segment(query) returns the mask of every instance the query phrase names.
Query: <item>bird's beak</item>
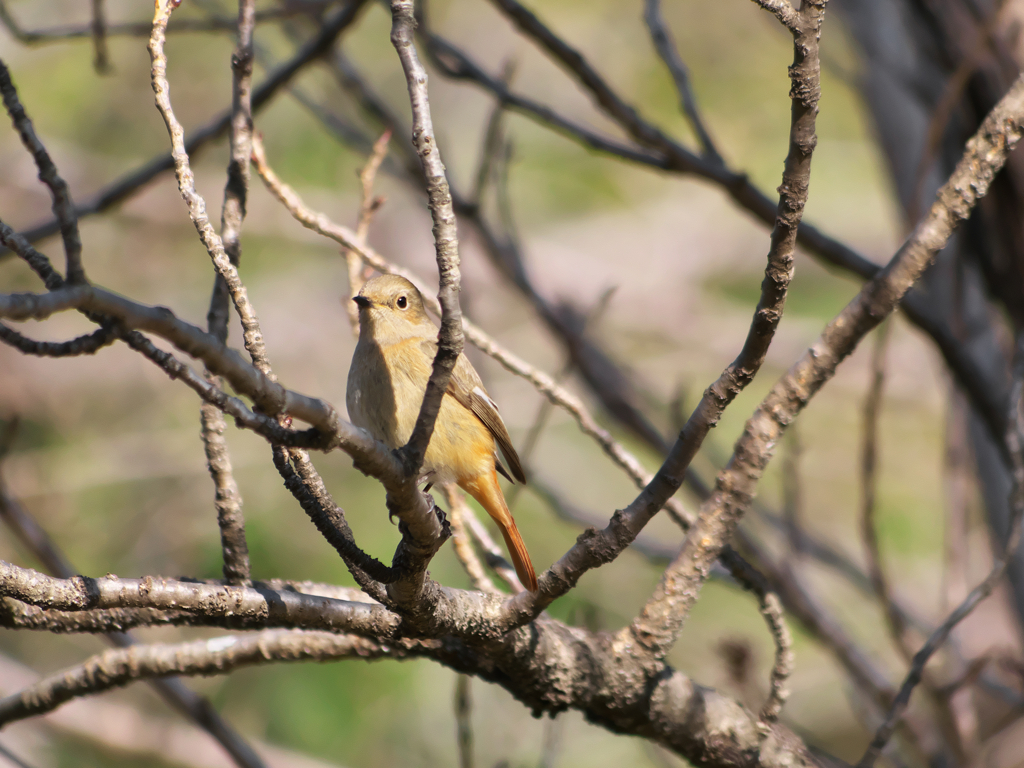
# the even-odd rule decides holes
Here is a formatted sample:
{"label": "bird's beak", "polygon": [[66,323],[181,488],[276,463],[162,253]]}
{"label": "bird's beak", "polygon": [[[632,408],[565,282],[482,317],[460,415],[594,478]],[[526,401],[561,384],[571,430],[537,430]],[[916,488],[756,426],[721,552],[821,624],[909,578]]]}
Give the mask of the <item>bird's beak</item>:
{"label": "bird's beak", "polygon": [[352,298],[354,302],[356,302],[360,309],[369,308],[373,303],[370,299],[362,295],[358,295]]}

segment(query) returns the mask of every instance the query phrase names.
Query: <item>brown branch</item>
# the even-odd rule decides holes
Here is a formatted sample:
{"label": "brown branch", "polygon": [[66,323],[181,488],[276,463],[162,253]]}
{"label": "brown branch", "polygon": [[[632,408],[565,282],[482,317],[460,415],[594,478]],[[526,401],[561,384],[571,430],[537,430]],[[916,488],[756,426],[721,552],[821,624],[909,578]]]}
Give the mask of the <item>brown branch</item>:
{"label": "brown branch", "polygon": [[[0,627],[57,633],[116,633],[122,635],[128,630],[140,627],[170,626],[213,627],[237,629],[261,629],[266,625],[257,617],[208,616],[181,610],[150,608],[121,608],[66,611],[35,606],[10,597],[0,598]],[[258,590],[294,592],[300,594],[373,604],[372,599],[358,589],[310,582],[293,582],[281,580],[254,581],[252,587]],[[223,582],[209,581],[199,582],[223,587]]]}
{"label": "brown branch", "polygon": [[449,510],[449,520],[452,530],[455,553],[475,588],[483,592],[500,593],[497,588],[487,575],[473,548],[466,520],[472,513],[462,493],[454,485],[447,483],[440,486]]}
{"label": "brown branch", "polygon": [[861,457],[861,477],[862,501],[860,522],[862,538],[867,556],[869,573],[876,597],[882,608],[890,635],[894,644],[907,662],[911,660],[913,652],[902,615],[896,609],[892,597],[891,588],[882,560],[877,532],[876,511],[878,449],[878,429],[882,406],[885,377],[885,361],[891,333],[892,321],[887,321],[879,329],[872,355],[871,364],[872,377],[864,406]]}
{"label": "brown branch", "polygon": [[[378,171],[387,154],[391,133],[391,129],[385,129],[384,133],[375,142],[365,165],[359,175],[362,195],[359,215],[355,232],[355,239],[360,245],[365,246],[372,217],[383,202],[383,198],[373,197],[373,185]],[[343,247],[342,251],[346,261],[349,283],[350,298],[356,297],[364,284],[364,262],[354,251]],[[358,336],[359,323],[358,306],[351,301],[345,304],[354,335]]]}
{"label": "brown branch", "polygon": [[639,628],[657,648],[667,648],[698,595],[710,567],[732,535],[750,503],[765,468],[786,429],[822,386],[832,378],[839,363],[848,356],[866,335],[885,318],[945,244],[956,225],[966,219],[1021,136],[1024,119],[1024,79],[1020,79],[986,119],[926,217],[880,275],[865,286],[851,302],[827,327],[812,348],[779,380],[751,418],[736,445],[731,461],[719,476],[714,494],[702,507],[700,519],[673,565],[667,571],[650,607],[641,616]]}
{"label": "brown branch", "polygon": [[95,71],[99,74],[105,74],[111,71],[107,42],[107,25],[105,17],[105,0],[91,0],[92,11],[91,36],[94,48],[94,58],[93,62]]}
{"label": "brown branch", "polygon": [[[208,470],[213,481],[215,490],[215,506],[220,534],[224,576],[229,583],[245,585],[249,583],[250,569],[244,524],[244,517],[241,494],[234,477],[225,435],[227,425],[222,411],[212,403],[204,402],[200,406],[201,424],[201,433]],[[223,388],[222,384],[212,375],[207,377],[213,387]]]}
{"label": "brown branch", "polygon": [[[23,29],[10,14],[5,1],[0,0],[0,21],[16,40],[27,45],[58,43],[81,38],[92,38],[95,34],[93,24],[57,26],[33,30]],[[237,32],[237,19],[224,16],[212,16],[207,18],[193,18],[177,19],[168,28],[168,33],[187,33],[214,31]],[[106,38],[122,36],[139,37],[150,37],[153,23],[146,21],[104,24],[104,34]],[[304,15],[307,11],[299,4],[290,4],[285,6],[257,11],[256,24]]]}
{"label": "brown branch", "polygon": [[792,641],[778,596],[762,575],[729,548],[723,555],[723,563],[728,567],[730,572],[745,589],[754,593],[758,601],[759,609],[766,621],[775,646],[775,657],[769,680],[769,694],[760,711],[759,724],[763,733],[767,733],[770,725],[777,721],[789,692],[784,686],[794,666]]}
{"label": "brown branch", "polygon": [[[266,106],[277,92],[291,82],[298,72],[327,53],[341,34],[354,24],[368,0],[353,0],[325,20],[317,35],[302,46],[290,60],[276,68],[252,94],[252,109],[254,113]],[[92,200],[74,209],[79,218],[103,212],[139,191],[141,187],[162,173],[175,168],[175,160],[169,152],[154,158],[139,168],[114,181],[95,195]],[[211,141],[220,137],[230,128],[233,111],[226,110],[183,142],[185,151],[190,156]],[[56,233],[60,228],[59,220],[52,220],[27,229],[22,235],[30,243]],[[151,34],[152,26],[147,24],[146,35]],[[0,259],[7,255],[0,250]]]}
{"label": "brown branch", "polygon": [[376,601],[386,604],[390,601],[382,585],[394,582],[398,577],[394,570],[374,559],[357,546],[343,511],[331,497],[305,452],[300,450],[291,450],[275,447],[273,454],[274,463],[285,482],[285,486],[293,495],[324,538],[336,549],[356,581],[364,591]]}
{"label": "brown branch", "polygon": [[[662,504],[683,482],[686,470],[708,433],[718,422],[725,409],[753,378],[763,362],[781,317],[789,283],[792,278],[797,231],[807,198],[812,154],[816,144],[815,125],[820,87],[820,65],[818,57],[818,40],[825,4],[808,2],[801,7],[799,24],[794,30],[794,64],[790,67],[792,107],[789,151],[786,160],[775,227],[773,231],[761,296],[743,348],[737,358],[707,390],[654,479],[637,499]],[[670,567],[657,590],[628,630],[631,635],[646,651],[657,657],[663,656],[674,641],[692,601],[681,599],[676,575]],[[728,541],[722,530],[711,532],[705,529],[698,538],[716,551],[715,560]]]}
{"label": "brown branch", "polygon": [[86,280],[81,258],[82,245],[78,227],[78,220],[67,184],[59,174],[45,147],[36,135],[31,121],[20,102],[7,66],[0,59],[0,93],[5,107],[24,145],[33,157],[39,173],[39,178],[49,189],[52,200],[52,208],[58,222],[63,241],[67,264],[66,269],[66,279],[74,285]]}
{"label": "brown branch", "polygon": [[402,64],[412,108],[412,142],[422,166],[431,216],[439,276],[438,301],[441,307],[441,325],[433,367],[413,433],[401,452],[409,474],[414,476],[420,469],[451,374],[463,347],[462,317],[458,296],[461,280],[456,221],[446,175],[434,134],[427,88],[427,75],[414,48],[413,35],[416,25],[412,0],[391,0],[392,21],[391,40]]}
{"label": "brown branch", "polygon": [[724,163],[703,121],[692,90],[687,66],[679,55],[676,45],[661,13],[661,0],[645,0],[644,19],[656,50],[672,76],[680,101],[681,110],[688,121],[698,140],[704,158]]}
{"label": "brown branch", "polygon": [[470,676],[460,674],[456,676],[456,684],[454,704],[457,726],[457,740],[460,768],[473,768],[473,734],[471,718],[472,710],[472,702],[470,692]]}
{"label": "brown branch", "polygon": [[[428,37],[428,50],[435,50],[443,74],[473,82],[487,90],[509,107],[585,146],[651,167],[684,174],[692,174],[718,185],[741,207],[766,224],[774,226],[777,202],[752,185],[747,174],[696,156],[641,119],[635,109],[618,97],[580,55],[560,41],[531,14],[516,3],[505,0],[495,0],[515,13],[517,23],[524,34],[536,40],[589,91],[606,114],[625,128],[636,141],[648,149],[639,150],[614,144],[562,118],[547,108],[520,97],[513,97],[497,78],[490,77],[454,46],[432,35]],[[964,388],[996,443],[1002,445],[1003,426],[1002,385],[981,369],[968,354],[949,326],[943,314],[922,294],[911,292],[903,297],[902,306],[909,319],[932,338],[957,381]],[[800,246],[822,261],[866,280],[875,277],[882,268],[844,244],[830,237],[807,222],[802,221],[796,237]],[[605,403],[613,414],[622,419],[649,442],[663,442],[641,426],[642,420],[621,402],[613,399]],[[581,370],[600,396],[608,396],[584,365]],[[559,333],[557,318],[545,315],[545,320]],[[535,302],[539,295],[517,282]]]}
{"label": "brown branch", "polygon": [[[944,643],[956,625],[969,615],[977,605],[989,596],[1005,573],[1010,559],[1015,553],[1020,542],[1022,518],[1024,518],[1024,414],[1022,410],[1022,395],[1024,391],[1024,336],[1019,336],[1017,344],[1010,397],[1009,426],[1006,437],[1007,449],[1013,461],[1013,486],[1010,499],[1012,514],[1005,548],[997,557],[988,575],[949,615],[945,621],[933,632],[914,656],[911,667],[885,718],[856,768],[872,768],[887,743],[908,706],[913,689],[923,680],[925,667],[932,656]],[[986,119],[979,130],[979,134],[998,125],[1008,131],[1015,129],[1018,139],[1024,123],[1024,76],[1022,76]],[[1006,148],[989,146],[991,154],[1005,161]],[[977,135],[968,143],[968,151],[981,143]],[[1005,125],[1001,125],[992,119],[998,113]],[[978,185],[984,191],[983,182]]]}
{"label": "brown branch", "polygon": [[[237,270],[225,250],[224,242],[214,230],[206,213],[206,204],[195,188],[194,178],[184,140],[184,129],[175,116],[171,105],[166,74],[167,60],[164,51],[167,23],[178,2],[165,1],[162,8],[158,6],[148,47],[152,64],[151,77],[157,106],[164,120],[171,140],[173,160],[180,193],[188,208],[190,217],[220,276],[225,282],[243,327],[243,342],[257,369],[268,378],[273,377],[256,313],[250,302]],[[247,117],[239,108],[233,108],[232,115],[233,133]],[[232,161],[236,159],[237,147],[232,146]],[[236,81],[236,100],[240,98]],[[248,151],[242,161],[247,163]],[[233,224],[225,223],[229,230]],[[251,124],[251,113],[248,118]]]}
{"label": "brown branch", "polygon": [[[241,256],[240,232],[245,215],[250,173],[249,168],[253,128],[251,102],[251,89],[254,53],[252,40],[255,23],[255,0],[239,0],[238,43],[232,59],[232,114],[230,136],[230,157],[221,216],[221,234],[224,250],[233,266],[238,267]],[[220,533],[224,576],[229,583],[247,584],[250,577],[250,566],[245,532],[242,496],[233,475],[228,448],[224,436],[226,425],[222,412],[210,403],[202,403],[201,408],[202,437],[209,471],[215,487],[215,505]],[[214,285],[207,317],[208,331],[225,344],[228,337],[229,307],[229,286],[224,276],[219,272],[215,276]],[[207,370],[207,378],[212,385],[223,388],[222,384]]]}
{"label": "brown branch", "polygon": [[0,586],[3,594],[29,604],[52,609],[73,611],[77,610],[133,608],[187,611],[210,620],[225,619],[231,626],[262,627],[280,626],[331,631],[352,632],[364,636],[382,638],[391,637],[398,625],[398,617],[380,605],[307,595],[291,591],[188,582],[154,577],[139,579],[122,579],[112,576],[95,579],[79,576],[66,579],[51,578],[35,571],[0,561]]}
{"label": "brown branch", "polygon": [[64,342],[48,342],[29,339],[8,326],[0,322],[0,340],[26,354],[44,357],[63,357],[93,354],[116,341],[118,337],[117,329],[112,326],[105,326],[95,331]]}
{"label": "brown branch", "polygon": [[41,680],[17,694],[0,699],[0,725],[52,711],[71,699],[95,694],[142,680],[164,677],[223,674],[240,667],[292,661],[326,661],[347,658],[371,659],[385,657],[402,658],[402,647],[383,646],[376,641],[348,635],[277,628],[246,636],[228,636],[175,644],[138,645],[123,649],[109,650],[90,659],[78,666]]}

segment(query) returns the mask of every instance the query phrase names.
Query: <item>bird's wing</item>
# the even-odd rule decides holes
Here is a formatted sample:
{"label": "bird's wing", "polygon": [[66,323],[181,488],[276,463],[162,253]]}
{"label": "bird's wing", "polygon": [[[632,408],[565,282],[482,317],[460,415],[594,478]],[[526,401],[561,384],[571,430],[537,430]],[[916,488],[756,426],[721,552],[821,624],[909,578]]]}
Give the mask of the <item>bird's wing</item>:
{"label": "bird's wing", "polygon": [[[526,483],[526,477],[519,458],[496,404],[488,395],[478,374],[463,353],[458,358],[446,392],[478,417],[495,439],[511,471],[512,477],[504,469],[499,461],[495,463],[498,471],[511,481]],[[432,358],[436,353],[436,342],[432,340],[422,342]]]}

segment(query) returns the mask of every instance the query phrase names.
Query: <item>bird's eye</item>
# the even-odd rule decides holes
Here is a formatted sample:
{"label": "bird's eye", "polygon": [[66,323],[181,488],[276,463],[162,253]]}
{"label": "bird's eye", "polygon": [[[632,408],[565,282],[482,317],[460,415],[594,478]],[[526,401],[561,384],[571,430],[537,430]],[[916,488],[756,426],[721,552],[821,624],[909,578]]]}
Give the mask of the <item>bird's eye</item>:
{"label": "bird's eye", "polygon": [[402,295],[397,298],[396,304],[398,308],[403,309],[407,308],[408,303],[406,295]]}

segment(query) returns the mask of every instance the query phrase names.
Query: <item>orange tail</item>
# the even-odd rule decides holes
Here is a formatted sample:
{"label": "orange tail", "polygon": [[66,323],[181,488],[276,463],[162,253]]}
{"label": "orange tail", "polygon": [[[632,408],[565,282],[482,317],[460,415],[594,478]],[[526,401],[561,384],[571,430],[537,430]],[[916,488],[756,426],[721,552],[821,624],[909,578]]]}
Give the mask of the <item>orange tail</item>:
{"label": "orange tail", "polygon": [[496,470],[491,470],[490,474],[485,474],[458,482],[459,486],[473,497],[488,513],[500,528],[518,577],[525,587],[532,592],[536,592],[538,588],[537,579],[525,544],[517,529],[515,522],[508,508],[498,483]]}

